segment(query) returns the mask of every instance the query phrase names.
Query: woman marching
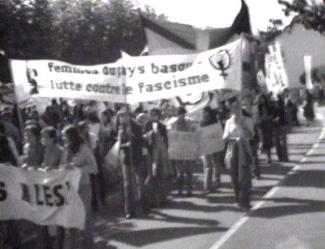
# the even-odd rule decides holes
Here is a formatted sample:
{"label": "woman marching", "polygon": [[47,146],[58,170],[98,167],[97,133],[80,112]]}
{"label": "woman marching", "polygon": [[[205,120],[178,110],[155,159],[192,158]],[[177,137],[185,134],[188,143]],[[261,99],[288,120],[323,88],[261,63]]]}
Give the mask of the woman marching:
{"label": "woman marching", "polygon": [[225,159],[225,163],[230,170],[232,184],[233,186],[236,202],[238,203],[239,207],[249,211],[250,205],[250,195],[251,181],[250,164],[253,163],[253,157],[250,145],[249,144],[249,140],[253,137],[254,133],[251,129],[246,117],[242,115],[241,107],[238,100],[234,98],[230,100],[230,107],[232,115],[226,122],[224,131],[223,138],[227,143],[227,147]]}
{"label": "woman marching", "polygon": [[[70,125],[63,129],[63,140],[65,149],[62,156],[61,163],[61,167],[67,169],[71,169],[75,167],[79,168],[81,171],[81,176],[78,193],[85,207],[86,212],[86,216],[85,229],[82,233],[83,241],[83,245],[85,249],[92,248],[93,242],[90,232],[89,226],[90,222],[91,206],[92,195],[90,181],[90,174],[97,174],[97,167],[95,158],[90,148],[82,138],[76,126]],[[63,248],[76,248],[77,229],[69,229],[70,235],[70,240],[65,240]]]}
{"label": "woman marching", "polygon": [[[203,165],[204,171],[204,189],[205,193],[215,192],[220,185],[221,184],[220,177],[220,172],[223,162],[223,151],[218,151],[211,154],[206,155],[202,156]],[[217,112],[214,110],[209,106],[203,108],[203,116],[199,126],[203,127],[215,124],[219,122],[220,122],[217,118]]]}
{"label": "woman marching", "polygon": [[160,109],[156,108],[152,108],[149,113],[150,120],[148,122],[146,126],[146,131],[149,138],[149,152],[152,163],[151,172],[148,174],[152,177],[154,184],[155,188],[153,187],[155,193],[153,198],[156,206],[160,206],[161,203],[163,203],[169,191],[169,187],[170,185],[168,181],[172,179],[168,178],[172,175],[172,170],[168,158],[168,139],[166,126],[161,122],[161,113]]}

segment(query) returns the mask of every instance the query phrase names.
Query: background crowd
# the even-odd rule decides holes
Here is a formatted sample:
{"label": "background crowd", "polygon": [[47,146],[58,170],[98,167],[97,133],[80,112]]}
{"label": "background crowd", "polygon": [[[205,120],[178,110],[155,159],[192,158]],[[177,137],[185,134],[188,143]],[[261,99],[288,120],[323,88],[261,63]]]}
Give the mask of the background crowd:
{"label": "background crowd", "polygon": [[[53,99],[41,114],[35,105],[29,105],[21,110],[20,117],[16,106],[2,108],[0,127],[0,162],[31,170],[35,169],[50,170],[80,168],[82,175],[78,192],[86,208],[86,230],[82,232],[72,229],[57,228],[55,242],[59,248],[75,248],[76,238],[83,237],[85,248],[91,248],[92,239],[86,231],[89,229],[91,216],[100,208],[104,208],[106,198],[112,190],[122,189],[124,194],[124,211],[126,220],[138,215],[147,215],[151,208],[162,206],[169,192],[176,190],[179,196],[193,196],[193,169],[201,164],[204,176],[203,190],[207,194],[214,192],[222,185],[221,174],[225,167],[230,174],[236,202],[241,209],[248,210],[250,206],[250,197],[251,179],[260,177],[262,173],[259,164],[259,153],[265,153],[268,163],[272,163],[271,151],[274,146],[278,161],[288,161],[287,140],[287,132],[290,127],[300,125],[298,118],[298,103],[292,100],[288,92],[275,96],[270,93],[260,93],[255,91],[243,96],[235,96],[218,103],[218,108],[204,107],[199,120],[188,118],[186,107],[182,106],[176,107],[170,100],[162,100],[159,104],[147,108],[142,104],[134,108],[125,105],[104,103],[101,109],[96,101],[85,102],[72,105],[62,99]],[[226,145],[223,150],[204,156],[195,160],[168,160],[168,130],[193,132],[200,127],[208,126],[219,122],[223,129],[223,138]],[[309,123],[315,118],[312,96],[307,90],[302,104],[304,116]],[[48,228],[39,228],[46,248],[53,248]],[[19,246],[19,235],[12,237],[13,233],[0,239]],[[14,222],[6,222],[2,229],[17,230],[19,226]]]}

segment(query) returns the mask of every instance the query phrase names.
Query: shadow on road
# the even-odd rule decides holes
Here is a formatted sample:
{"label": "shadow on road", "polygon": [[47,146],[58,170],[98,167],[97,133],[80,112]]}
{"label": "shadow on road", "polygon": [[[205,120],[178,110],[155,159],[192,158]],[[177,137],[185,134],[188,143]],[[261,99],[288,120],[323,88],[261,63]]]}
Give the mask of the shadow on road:
{"label": "shadow on road", "polygon": [[211,227],[212,226],[216,226],[220,223],[218,221],[214,220],[203,219],[197,218],[183,217],[171,215],[164,212],[165,211],[152,210],[151,213],[155,215],[153,216],[149,216],[146,218],[147,220],[151,219],[157,221],[161,221],[174,223],[178,223],[194,225],[207,226]]}
{"label": "shadow on road", "polygon": [[273,202],[278,204],[283,202],[283,205],[277,206],[269,206],[260,208],[248,215],[251,217],[275,218],[282,216],[285,216],[299,214],[303,213],[324,212],[325,208],[325,201],[305,199],[285,198],[269,198],[265,201]]}
{"label": "shadow on road", "polygon": [[289,176],[286,180],[283,186],[288,187],[301,187],[324,188],[325,186],[325,171],[319,170],[300,170]]}
{"label": "shadow on road", "polygon": [[[220,197],[219,198],[217,197],[215,198],[211,196],[212,197],[206,197],[207,201],[211,203],[215,203],[219,205],[214,206],[202,205],[197,205],[190,201],[178,201],[178,202],[164,208],[164,209],[168,210],[169,209],[175,209],[191,211],[208,212],[217,212],[226,210],[237,211],[239,209],[228,205],[222,205],[224,202],[224,200],[228,200],[228,203],[234,203],[234,198],[233,196],[224,198]],[[230,201],[230,197],[231,199],[233,201]],[[214,200],[214,201],[211,200],[215,199]],[[215,200],[218,199],[218,201]]]}
{"label": "shadow on road", "polygon": [[134,231],[122,234],[117,234],[113,235],[112,239],[128,244],[133,246],[140,247],[150,244],[157,243],[174,239],[183,238],[189,236],[197,235],[202,234],[213,233],[222,231],[224,232],[229,229],[225,227],[174,227],[172,228],[150,229],[146,230]]}

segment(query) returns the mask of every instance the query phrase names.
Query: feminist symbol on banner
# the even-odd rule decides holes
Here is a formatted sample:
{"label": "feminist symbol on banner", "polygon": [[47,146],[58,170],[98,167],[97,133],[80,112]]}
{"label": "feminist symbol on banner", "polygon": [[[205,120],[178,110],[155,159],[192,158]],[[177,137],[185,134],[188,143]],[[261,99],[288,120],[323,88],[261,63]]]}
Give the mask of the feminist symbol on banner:
{"label": "feminist symbol on banner", "polygon": [[39,93],[38,88],[38,84],[36,79],[38,75],[38,74],[37,70],[33,69],[29,69],[29,67],[26,71],[27,78],[29,85],[30,83],[31,88],[30,92],[31,96],[33,94],[37,94]]}
{"label": "feminist symbol on banner", "polygon": [[221,71],[220,75],[221,75],[225,80],[228,75],[228,73],[226,73],[226,70],[229,69],[229,68],[231,64],[231,56],[228,50],[221,50],[216,53],[216,54],[211,56],[209,59],[210,64],[216,69]]}

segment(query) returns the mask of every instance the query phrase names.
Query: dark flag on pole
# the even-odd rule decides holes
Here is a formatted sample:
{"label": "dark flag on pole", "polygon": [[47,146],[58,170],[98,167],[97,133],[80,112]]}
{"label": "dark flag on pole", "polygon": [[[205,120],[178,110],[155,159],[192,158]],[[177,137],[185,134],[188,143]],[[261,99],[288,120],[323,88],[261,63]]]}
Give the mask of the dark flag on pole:
{"label": "dark flag on pole", "polygon": [[190,25],[183,24],[153,19],[145,17],[141,15],[142,26],[143,26],[147,43],[149,54],[153,55],[170,54],[186,54],[214,48],[221,46],[229,42],[240,34],[245,33],[251,34],[251,30],[249,16],[248,8],[244,0],[241,0],[242,4],[241,8],[234,20],[231,26],[224,28],[202,29],[196,28]]}
{"label": "dark flag on pole", "polygon": [[185,54],[192,53],[196,50],[195,33],[193,26],[182,24],[165,21],[156,20],[149,18],[145,17],[141,15],[141,20],[145,35],[149,54],[153,55],[164,54]]}
{"label": "dark flag on pole", "polygon": [[250,20],[248,7],[245,2],[244,0],[241,0],[242,5],[240,10],[233,23],[231,27],[232,31],[238,34],[244,33],[249,34],[253,33],[251,31],[251,29]]}

